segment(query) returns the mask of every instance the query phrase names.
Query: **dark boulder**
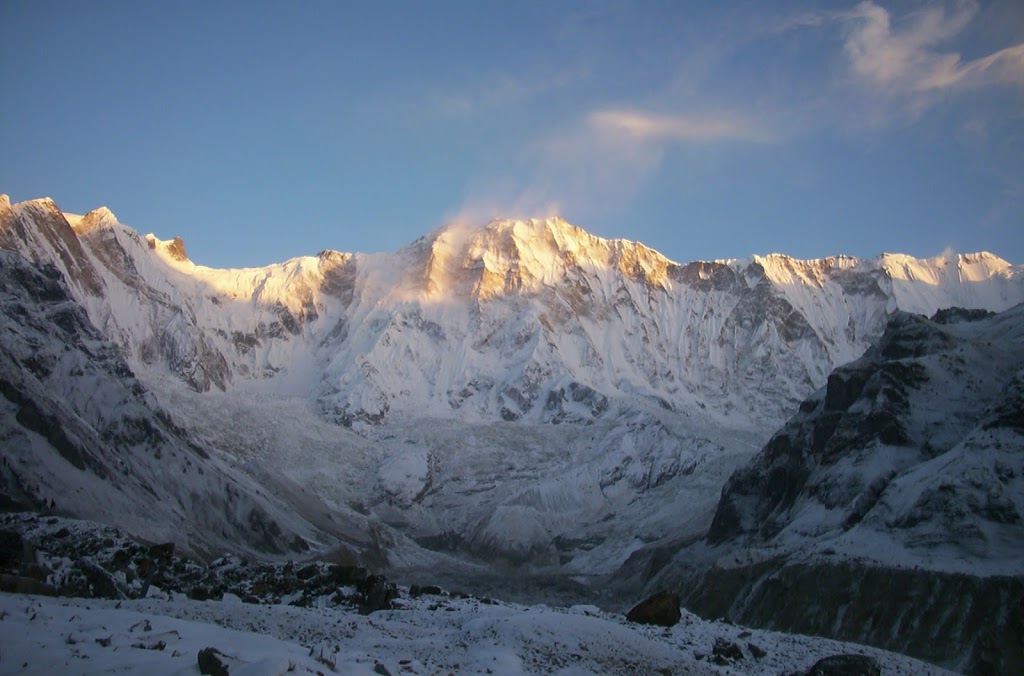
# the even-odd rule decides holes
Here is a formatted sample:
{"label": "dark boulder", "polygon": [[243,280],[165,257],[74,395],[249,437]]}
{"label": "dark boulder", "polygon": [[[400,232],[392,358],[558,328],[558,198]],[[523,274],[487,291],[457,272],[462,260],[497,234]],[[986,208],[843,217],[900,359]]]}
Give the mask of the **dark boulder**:
{"label": "dark boulder", "polygon": [[443,592],[440,587],[432,585],[418,586],[420,585],[412,585],[410,588],[409,595],[415,598],[424,595],[440,596]]}
{"label": "dark boulder", "polygon": [[726,639],[719,637],[715,641],[712,651],[712,661],[716,664],[724,666],[744,659],[744,654],[740,646]]}
{"label": "dark boulder", "polygon": [[223,590],[217,587],[211,586],[204,586],[198,585],[193,587],[188,593],[188,598],[192,600],[199,601],[221,600],[223,596]]}
{"label": "dark boulder", "polygon": [[371,575],[357,585],[359,613],[366,615],[378,610],[391,609],[391,601],[398,597],[396,584],[388,583],[383,575]]}
{"label": "dark boulder", "polygon": [[29,594],[49,596],[57,596],[57,590],[49,584],[31,577],[25,576],[13,575],[0,573],[0,591],[4,592],[20,594]]}
{"label": "dark boulder", "polygon": [[876,660],[868,656],[855,654],[844,654],[826,657],[818,661],[806,672],[806,676],[881,676],[880,666]]}
{"label": "dark boulder", "polygon": [[17,572],[20,568],[24,560],[25,546],[24,540],[19,533],[11,530],[0,531],[0,571],[7,572]]}
{"label": "dark boulder", "polygon": [[678,594],[663,591],[655,594],[641,602],[631,609],[625,618],[632,622],[670,627],[675,625],[681,620],[680,599]]}
{"label": "dark boulder", "polygon": [[229,671],[226,662],[226,656],[215,648],[210,647],[199,650],[197,657],[198,666],[201,674],[213,676],[229,676]]}
{"label": "dark boulder", "polygon": [[315,563],[304,566],[295,572],[295,575],[299,580],[306,581],[318,576],[320,573],[320,569]]}
{"label": "dark boulder", "polygon": [[169,542],[149,547],[147,555],[141,557],[136,560],[137,574],[142,581],[142,586],[139,594],[140,598],[145,598],[151,585],[163,582],[163,573],[173,561],[174,543]]}
{"label": "dark boulder", "polygon": [[71,573],[65,577],[58,590],[59,596],[70,596],[86,598],[124,599],[125,595],[120,588],[115,578],[115,574],[90,560],[85,557],[75,563]]}
{"label": "dark boulder", "polygon": [[329,564],[327,571],[327,583],[335,587],[340,586],[346,586],[360,583],[366,579],[368,574],[366,569],[361,567],[347,565]]}

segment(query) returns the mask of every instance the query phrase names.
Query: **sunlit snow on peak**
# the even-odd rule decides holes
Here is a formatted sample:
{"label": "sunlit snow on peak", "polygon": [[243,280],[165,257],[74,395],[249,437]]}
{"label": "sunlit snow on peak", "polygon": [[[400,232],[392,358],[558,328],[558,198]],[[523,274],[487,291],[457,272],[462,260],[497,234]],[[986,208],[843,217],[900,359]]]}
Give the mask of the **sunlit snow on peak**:
{"label": "sunlit snow on peak", "polygon": [[105,206],[101,206],[90,211],[84,215],[79,217],[73,222],[67,213],[63,214],[77,234],[85,234],[100,229],[113,227],[119,223],[117,218],[111,210]]}

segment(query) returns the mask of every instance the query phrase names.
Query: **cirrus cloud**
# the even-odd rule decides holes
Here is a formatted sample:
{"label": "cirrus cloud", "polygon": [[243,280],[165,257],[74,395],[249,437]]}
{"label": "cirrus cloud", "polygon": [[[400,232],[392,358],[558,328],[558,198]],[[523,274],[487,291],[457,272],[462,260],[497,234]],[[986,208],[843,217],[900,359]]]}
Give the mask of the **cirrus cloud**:
{"label": "cirrus cloud", "polygon": [[911,95],[972,86],[1015,85],[1024,86],[1024,42],[966,62],[958,52],[941,50],[941,44],[962,33],[977,12],[979,6],[972,2],[960,2],[951,13],[941,6],[931,6],[909,16],[902,27],[896,27],[888,10],[870,1],[861,3],[845,17],[853,26],[844,44],[844,51],[853,73],[863,81],[887,91]]}
{"label": "cirrus cloud", "polygon": [[463,222],[478,222],[502,215],[530,216],[563,213],[578,217],[590,218],[619,209],[634,198],[648,179],[662,166],[666,155],[671,149],[718,143],[762,143],[770,140],[769,135],[754,122],[735,111],[720,110],[698,114],[667,114],[632,108],[608,107],[585,112],[567,125],[542,137],[524,149],[521,160],[529,166],[529,179],[522,183],[507,179],[475,182],[462,205],[448,219]]}
{"label": "cirrus cloud", "polygon": [[649,113],[632,109],[607,109],[592,111],[586,118],[589,126],[596,132],[602,134],[624,134],[639,141],[673,143],[727,140],[763,140],[766,135],[748,120],[732,112],[718,112],[712,115],[697,116],[691,115],[665,115]]}

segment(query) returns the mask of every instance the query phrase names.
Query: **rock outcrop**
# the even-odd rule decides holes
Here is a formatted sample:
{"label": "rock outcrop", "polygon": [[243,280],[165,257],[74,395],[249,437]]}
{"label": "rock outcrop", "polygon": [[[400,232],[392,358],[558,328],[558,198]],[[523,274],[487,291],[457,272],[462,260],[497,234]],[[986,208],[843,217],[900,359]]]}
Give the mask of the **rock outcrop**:
{"label": "rock outcrop", "polygon": [[670,627],[679,623],[681,617],[680,602],[679,594],[663,591],[652,595],[635,606],[627,613],[626,620],[643,624],[650,624]]}
{"label": "rock outcrop", "polygon": [[689,545],[656,575],[650,586],[681,588],[684,606],[706,617],[726,617],[746,625],[827,636],[880,646],[971,672],[1013,673],[1024,667],[1023,619],[1024,573],[1019,554],[1024,545],[1024,305],[996,315],[947,310],[933,320],[900,312],[892,318],[883,337],[860,359],[838,369],[747,466],[732,474],[725,486],[705,541]]}

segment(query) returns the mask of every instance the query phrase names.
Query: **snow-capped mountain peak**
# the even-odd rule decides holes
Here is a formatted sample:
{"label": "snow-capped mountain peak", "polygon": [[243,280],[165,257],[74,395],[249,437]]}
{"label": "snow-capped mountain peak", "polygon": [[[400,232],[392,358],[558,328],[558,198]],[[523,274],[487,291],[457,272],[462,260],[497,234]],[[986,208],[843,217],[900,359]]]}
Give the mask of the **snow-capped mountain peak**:
{"label": "snow-capped mountain peak", "polygon": [[620,239],[610,240],[594,236],[558,217],[525,219],[496,219],[481,227],[458,224],[446,225],[413,244],[409,249],[423,251],[423,279],[428,296],[451,295],[484,299],[507,293],[533,294],[557,285],[567,278],[582,274],[593,275],[619,274],[631,279],[645,279],[649,284],[667,287],[666,270],[673,262],[642,244]]}
{"label": "snow-capped mountain peak", "polygon": [[840,255],[816,259],[799,259],[779,253],[773,253],[762,256],[756,254],[750,258],[751,265],[760,267],[763,272],[764,278],[777,285],[823,287],[828,276],[840,271],[857,269],[861,264],[860,260],[854,256]]}
{"label": "snow-capped mountain peak", "polygon": [[321,253],[259,268],[219,270],[192,263],[179,238],[140,237],[103,207],[81,217],[62,214],[51,200],[35,200],[6,209],[0,242],[33,260],[57,264],[98,326],[104,327],[139,370],[161,366],[199,389],[307,370],[310,363],[321,363],[321,382],[307,385],[330,400],[327,409],[375,416],[399,410],[548,418],[544,404],[573,382],[605,397],[650,397],[676,410],[694,410],[699,402],[734,418],[737,410],[779,421],[837,365],[858,356],[883,330],[887,316],[898,309],[929,314],[951,305],[1002,310],[1024,299],[1023,269],[986,253],[959,255],[956,265],[892,254],[861,260],[846,255],[805,261],[778,254],[732,260],[678,264],[640,243],[596,237],[558,217],[494,220],[480,227],[449,223],[392,254]]}
{"label": "snow-capped mountain peak", "polygon": [[161,240],[151,233],[145,236],[146,241],[150,248],[157,252],[164,260],[173,265],[176,263],[191,263],[185,251],[184,243],[181,237],[176,236],[170,240]]}
{"label": "snow-capped mountain peak", "polygon": [[101,206],[80,217],[65,213],[65,217],[68,221],[74,231],[79,235],[83,235],[98,229],[105,228],[111,228],[120,225],[116,217],[110,209],[104,206]]}
{"label": "snow-capped mountain peak", "polygon": [[916,259],[907,255],[886,253],[880,257],[879,266],[895,279],[922,281],[935,286],[954,276],[960,281],[978,281],[990,278],[994,274],[1012,268],[1010,263],[989,252],[983,251],[974,253],[948,253],[925,259]]}

